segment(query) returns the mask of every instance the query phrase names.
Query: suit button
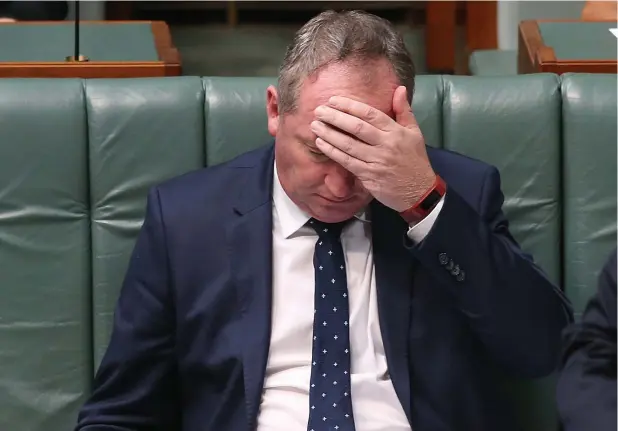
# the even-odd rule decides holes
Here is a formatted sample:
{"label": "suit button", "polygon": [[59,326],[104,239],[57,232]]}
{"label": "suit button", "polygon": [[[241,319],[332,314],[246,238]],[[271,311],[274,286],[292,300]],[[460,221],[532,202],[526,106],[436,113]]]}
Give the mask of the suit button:
{"label": "suit button", "polygon": [[440,253],[439,256],[439,262],[442,266],[446,265],[449,261],[449,259],[446,253]]}
{"label": "suit button", "polygon": [[451,274],[455,276],[459,275],[460,273],[460,269],[459,265],[454,265],[456,266],[452,269]]}
{"label": "suit button", "polygon": [[456,279],[459,283],[460,282],[464,281],[465,277],[465,273],[462,269],[456,277]]}
{"label": "suit button", "polygon": [[449,271],[452,271],[455,265],[453,261],[454,260],[450,260],[446,266],[445,268]]}

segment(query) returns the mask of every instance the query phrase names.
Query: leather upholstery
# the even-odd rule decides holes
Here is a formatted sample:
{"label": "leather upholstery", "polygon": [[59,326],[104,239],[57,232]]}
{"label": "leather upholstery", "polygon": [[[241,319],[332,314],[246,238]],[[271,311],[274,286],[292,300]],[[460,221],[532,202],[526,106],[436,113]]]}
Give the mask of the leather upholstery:
{"label": "leather upholstery", "polygon": [[276,82],[276,78],[267,78],[259,77],[248,79],[244,79],[225,77],[213,77],[203,79],[206,97],[205,106],[206,142],[206,160],[208,165],[218,164],[233,158],[238,155],[266,144],[270,138],[267,129],[265,104],[267,87]]}
{"label": "leather upholstery", "polygon": [[[108,340],[112,313],[129,256],[143,217],[146,190],[155,183],[202,166],[220,163],[270,140],[265,123],[265,89],[275,78],[182,77],[105,80],[3,79],[0,88],[0,430],[57,431],[70,429]],[[616,75],[539,75],[504,77],[419,76],[413,102],[414,111],[428,144],[456,151],[496,164],[501,170],[506,210],[515,236],[557,283],[562,283],[579,312],[595,286],[594,277],[616,237]],[[521,410],[521,421],[527,431],[556,430],[552,378],[538,382],[501,381]]]}
{"label": "leather upholstery", "polygon": [[[560,180],[559,176],[560,134],[560,82],[557,76],[548,74],[506,77],[488,77],[481,79],[471,79],[464,77],[453,77],[446,81],[443,109],[444,117],[445,148],[488,162],[498,167],[501,175],[503,191],[506,195],[504,209],[511,222],[511,231],[525,250],[532,250],[535,258],[554,282],[560,282],[560,248],[555,246],[559,242],[560,216],[559,200]],[[515,95],[514,88],[527,89]]]}
{"label": "leather upholstery", "polygon": [[91,361],[90,264],[90,238],[88,189],[87,122],[82,82],[78,80],[15,80],[0,80],[0,430],[66,430],[90,386],[93,369]]}
{"label": "leather upholstery", "polygon": [[92,294],[94,366],[98,367],[110,335],[112,314],[131,251],[145,211],[146,195],[150,185],[204,166],[204,117],[202,113],[204,94],[200,78],[179,78],[171,77],[160,84],[149,79],[129,79],[121,81],[110,79],[85,81],[85,103],[88,121],[88,139],[92,248]]}
{"label": "leather upholstery", "polygon": [[[560,82],[557,76],[548,74],[472,79],[464,77],[452,77],[447,82],[443,107],[444,116],[445,148],[491,163],[499,168],[505,200],[503,208],[511,223],[510,230],[525,251],[529,251],[554,282],[560,282],[560,228],[561,224],[560,203]],[[558,426],[553,395],[556,379],[552,376],[538,381],[523,381],[504,377],[501,383],[521,413],[518,417],[522,429],[556,430]],[[527,88],[516,96],[513,92],[514,87]]]}
{"label": "leather upholstery", "polygon": [[596,279],[610,252],[616,247],[617,145],[618,140],[616,123],[617,113],[616,101],[617,83],[615,75],[596,76],[592,74],[567,74],[562,79],[562,99],[563,121],[562,125],[563,145],[563,172],[564,250],[565,289],[574,305],[576,316],[580,315],[589,299],[596,290]]}

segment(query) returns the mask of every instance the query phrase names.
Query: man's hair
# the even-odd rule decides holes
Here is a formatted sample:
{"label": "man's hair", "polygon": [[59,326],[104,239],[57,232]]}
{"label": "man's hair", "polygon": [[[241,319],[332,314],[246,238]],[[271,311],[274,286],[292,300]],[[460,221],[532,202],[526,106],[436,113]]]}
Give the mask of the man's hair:
{"label": "man's hair", "polygon": [[401,84],[407,88],[408,99],[410,103],[414,90],[415,67],[401,36],[389,21],[364,11],[346,11],[342,12],[326,11],[309,20],[296,34],[286,53],[279,71],[278,83],[279,103],[279,114],[294,112],[299,93],[304,80],[322,68],[331,64],[346,61],[357,61],[361,65],[373,60],[384,59],[388,60]]}

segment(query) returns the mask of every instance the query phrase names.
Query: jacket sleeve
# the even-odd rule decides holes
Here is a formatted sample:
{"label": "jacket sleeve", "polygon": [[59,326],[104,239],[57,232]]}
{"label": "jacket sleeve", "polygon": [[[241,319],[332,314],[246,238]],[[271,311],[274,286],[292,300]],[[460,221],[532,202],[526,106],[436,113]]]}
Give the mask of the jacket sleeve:
{"label": "jacket sleeve", "polygon": [[419,243],[410,242],[408,246],[419,262],[439,280],[435,288],[446,288],[452,294],[456,305],[491,356],[511,374],[520,377],[533,378],[546,376],[557,368],[559,360],[562,330],[572,321],[573,315],[570,303],[557,286],[551,282],[529,256],[523,253],[509,232],[508,223],[502,211],[503,195],[501,191],[499,174],[496,168],[490,167],[484,177],[480,201],[476,210],[452,188],[447,189],[443,206],[438,217],[427,236]]}
{"label": "jacket sleeve", "polygon": [[568,328],[565,332],[565,345],[561,373],[559,377],[557,391],[557,403],[560,415],[565,431],[614,431],[617,427],[617,379],[616,282],[616,253],[615,250],[600,274],[597,293],[589,302],[580,322]]}
{"label": "jacket sleeve", "polygon": [[145,219],[132,254],[115,312],[111,340],[96,375],[92,394],[79,413],[76,431],[131,431],[161,429],[178,429],[177,382],[175,356],[175,323],[173,299],[171,290],[165,238],[157,191],[153,189],[149,194]]}

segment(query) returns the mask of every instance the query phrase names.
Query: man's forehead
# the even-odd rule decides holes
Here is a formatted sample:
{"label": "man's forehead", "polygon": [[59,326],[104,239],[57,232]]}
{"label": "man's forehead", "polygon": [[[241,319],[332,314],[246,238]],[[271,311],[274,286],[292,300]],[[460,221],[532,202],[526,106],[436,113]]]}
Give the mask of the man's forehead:
{"label": "man's forehead", "polygon": [[398,84],[396,77],[390,68],[377,66],[369,67],[374,70],[370,72],[359,71],[357,67],[347,67],[343,65],[333,65],[319,72],[316,76],[306,79],[301,88],[299,100],[299,107],[311,114],[317,106],[327,104],[330,97],[335,96],[346,97],[364,103],[390,115],[392,111],[392,99]]}
{"label": "man's forehead", "polygon": [[327,105],[331,96],[339,96],[346,97],[352,100],[358,101],[377,109],[392,117],[394,116],[392,105],[394,90],[386,94],[377,95],[375,94],[349,93],[340,91],[331,93],[317,94],[300,100],[298,107],[301,112],[301,115],[313,118],[315,115],[314,110],[321,105]]}

